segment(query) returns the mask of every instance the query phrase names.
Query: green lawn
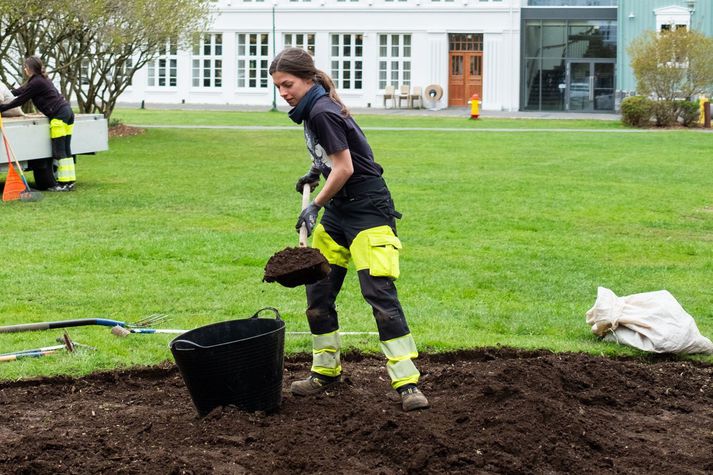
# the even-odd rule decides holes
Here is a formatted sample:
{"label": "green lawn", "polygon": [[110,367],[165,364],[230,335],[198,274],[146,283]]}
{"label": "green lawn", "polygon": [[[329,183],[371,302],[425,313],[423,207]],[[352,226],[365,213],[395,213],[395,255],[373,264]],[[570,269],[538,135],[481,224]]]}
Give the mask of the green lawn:
{"label": "green lawn", "polygon": [[[713,192],[713,135],[691,131],[658,132],[645,134],[578,132],[472,133],[368,130],[367,134],[403,217],[398,230],[404,244],[399,292],[413,333],[422,352],[495,345],[610,354],[636,354],[631,350],[595,340],[584,320],[601,284],[622,295],[667,288],[696,320],[703,335],[713,336]],[[111,139],[111,151],[78,159],[78,190],[70,194],[46,194],[42,202],[3,204],[0,209],[5,249],[0,278],[0,323],[11,324],[77,318],[108,318],[133,321],[154,312],[172,316],[163,328],[190,328],[227,319],[247,317],[263,306],[278,307],[290,331],[306,331],[303,288],[289,289],[261,282],[264,264],[273,253],[298,242],[294,227],[301,201],[292,184],[309,166],[300,127],[293,130],[260,131],[187,129],[151,129],[141,136]],[[98,347],[98,352],[74,356],[60,355],[0,364],[0,380],[61,373],[78,374],[119,366],[153,364],[170,359],[168,335],[132,335],[120,340],[102,326],[69,329],[74,340]],[[120,110],[114,115],[127,123],[287,125],[289,121],[284,113],[157,112]],[[375,331],[370,310],[362,300],[352,271],[339,301],[343,331]],[[0,352],[53,345],[61,330],[0,335]],[[389,127],[451,127],[461,119],[364,116],[364,125],[389,119]],[[377,337],[343,337],[346,347],[378,352]],[[308,337],[288,335],[287,352],[310,350]],[[562,127],[554,121],[528,121],[523,127]]]}

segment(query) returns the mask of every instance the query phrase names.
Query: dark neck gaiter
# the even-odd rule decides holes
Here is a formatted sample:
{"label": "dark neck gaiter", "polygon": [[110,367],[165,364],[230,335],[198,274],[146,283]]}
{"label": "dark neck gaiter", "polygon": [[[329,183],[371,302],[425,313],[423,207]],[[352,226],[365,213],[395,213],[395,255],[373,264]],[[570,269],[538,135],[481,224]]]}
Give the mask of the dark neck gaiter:
{"label": "dark neck gaiter", "polygon": [[304,119],[308,116],[316,100],[325,95],[327,95],[327,92],[321,84],[315,84],[305,95],[300,101],[297,106],[292,109],[288,114],[291,120],[298,124],[302,123]]}

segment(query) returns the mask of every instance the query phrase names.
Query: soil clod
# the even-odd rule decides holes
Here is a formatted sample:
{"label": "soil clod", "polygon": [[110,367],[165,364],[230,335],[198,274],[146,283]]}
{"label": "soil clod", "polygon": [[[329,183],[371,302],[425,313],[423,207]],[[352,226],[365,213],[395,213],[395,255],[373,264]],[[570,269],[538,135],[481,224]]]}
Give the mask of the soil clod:
{"label": "soil clod", "polygon": [[277,282],[286,287],[295,287],[299,285],[312,284],[326,277],[330,270],[329,263],[318,249],[307,247],[288,247],[283,250],[275,254],[271,257],[266,265],[263,281],[268,282]]}

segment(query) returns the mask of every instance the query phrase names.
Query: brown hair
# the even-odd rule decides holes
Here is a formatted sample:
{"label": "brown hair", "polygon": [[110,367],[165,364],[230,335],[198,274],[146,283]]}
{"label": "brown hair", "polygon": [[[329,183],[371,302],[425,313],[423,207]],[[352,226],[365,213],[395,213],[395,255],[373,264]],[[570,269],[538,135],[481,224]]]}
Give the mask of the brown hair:
{"label": "brown hair", "polygon": [[26,58],[24,65],[25,65],[32,75],[38,75],[47,78],[47,73],[46,75],[45,67],[42,61],[39,57],[35,56],[31,56]]}
{"label": "brown hair", "polygon": [[323,86],[328,93],[331,100],[341,107],[342,116],[348,117],[350,114],[348,109],[338,96],[334,83],[329,75],[315,67],[312,56],[306,51],[300,48],[287,48],[276,55],[269,67],[269,74],[271,75],[276,71],[288,73],[304,80],[311,80]]}

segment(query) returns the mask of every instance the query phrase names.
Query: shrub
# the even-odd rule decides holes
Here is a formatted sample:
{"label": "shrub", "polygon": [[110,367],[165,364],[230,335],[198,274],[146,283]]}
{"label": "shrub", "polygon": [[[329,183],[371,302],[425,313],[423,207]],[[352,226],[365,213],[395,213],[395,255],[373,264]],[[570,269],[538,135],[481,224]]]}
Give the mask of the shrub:
{"label": "shrub", "polygon": [[669,127],[677,123],[678,114],[678,110],[675,102],[667,100],[659,100],[653,102],[653,113],[658,127]]}
{"label": "shrub", "polygon": [[698,121],[700,117],[700,104],[698,100],[694,101],[677,101],[677,107],[682,123],[685,127],[690,127],[695,126]]}
{"label": "shrub", "polygon": [[653,111],[653,102],[649,99],[643,96],[632,96],[624,99],[621,104],[622,120],[625,124],[637,127],[644,127],[649,124]]}

